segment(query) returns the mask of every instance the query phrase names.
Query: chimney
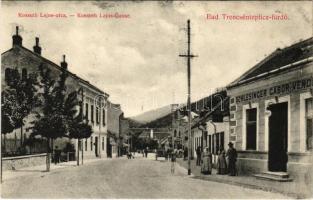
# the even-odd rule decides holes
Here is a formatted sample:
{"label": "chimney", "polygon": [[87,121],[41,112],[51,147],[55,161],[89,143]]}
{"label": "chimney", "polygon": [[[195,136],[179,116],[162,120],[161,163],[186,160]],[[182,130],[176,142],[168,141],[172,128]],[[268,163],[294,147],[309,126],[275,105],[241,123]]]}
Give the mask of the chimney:
{"label": "chimney", "polygon": [[41,47],[39,45],[39,38],[37,37],[35,38],[36,42],[35,46],[33,47],[33,51],[38,54],[41,55]]}
{"label": "chimney", "polygon": [[65,55],[63,55],[63,61],[61,63],[61,67],[67,70],[67,65],[68,65],[66,61],[65,60]]}
{"label": "chimney", "polygon": [[13,46],[16,45],[22,46],[22,38],[19,34],[18,31],[19,33],[19,28],[20,27],[16,26],[16,34],[12,36],[13,42]]}

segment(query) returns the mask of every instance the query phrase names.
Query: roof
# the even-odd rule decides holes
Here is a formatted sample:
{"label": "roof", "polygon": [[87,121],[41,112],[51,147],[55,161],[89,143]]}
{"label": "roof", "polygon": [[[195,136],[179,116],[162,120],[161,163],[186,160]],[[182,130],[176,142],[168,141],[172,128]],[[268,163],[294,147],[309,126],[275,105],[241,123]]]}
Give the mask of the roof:
{"label": "roof", "polygon": [[[22,46],[18,45],[17,45],[6,51],[1,54],[2,55],[11,51],[15,48],[17,48],[17,47],[32,54],[47,63],[48,63],[53,66],[59,70],[62,70],[62,67],[55,63],[40,55]],[[100,89],[97,87],[93,85],[88,81],[85,80],[73,73],[69,71],[68,70],[69,75],[73,77],[75,79],[79,79],[79,81],[90,87],[95,90],[102,94],[103,94],[108,97],[110,95],[104,92]]]}
{"label": "roof", "polygon": [[300,65],[308,62],[312,62],[313,50],[313,36],[303,41],[301,41],[283,49],[278,48],[271,54],[242,75],[237,79],[227,86],[227,88],[235,87],[248,82],[259,79],[270,74],[288,70],[288,69],[296,67]]}

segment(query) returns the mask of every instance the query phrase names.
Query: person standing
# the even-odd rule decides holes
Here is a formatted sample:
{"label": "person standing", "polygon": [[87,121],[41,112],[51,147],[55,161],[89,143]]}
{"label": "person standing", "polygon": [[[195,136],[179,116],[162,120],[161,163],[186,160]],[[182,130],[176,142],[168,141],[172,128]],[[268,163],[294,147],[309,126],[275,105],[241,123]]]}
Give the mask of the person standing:
{"label": "person standing", "polygon": [[175,166],[177,154],[176,148],[175,150],[171,151],[171,174],[174,174],[175,172]]}
{"label": "person standing", "polygon": [[237,152],[235,148],[233,147],[233,143],[231,142],[230,141],[228,145],[229,147],[228,151],[227,149],[227,153],[226,155],[228,159],[228,172],[230,176],[236,176],[236,166],[237,156]]}
{"label": "person standing", "polygon": [[217,174],[222,174],[220,175],[227,174],[227,165],[225,156],[225,152],[224,149],[221,149],[219,152],[217,164]]}
{"label": "person standing", "polygon": [[206,147],[204,152],[202,154],[201,159],[202,157],[201,162],[202,162],[201,169],[201,173],[206,174],[204,175],[211,174],[212,170],[212,155],[208,148],[209,147]]}
{"label": "person standing", "polygon": [[187,160],[188,158],[188,147],[184,147],[184,160]]}
{"label": "person standing", "polygon": [[197,157],[196,164],[198,166],[202,165],[201,164],[201,148],[199,145],[196,150]]}
{"label": "person standing", "polygon": [[146,147],[145,152],[145,156],[147,159],[148,151],[148,147]]}
{"label": "person standing", "polygon": [[59,163],[60,161],[60,155],[61,153],[59,149],[58,150],[58,146],[55,146],[54,155],[54,161],[55,165]]}

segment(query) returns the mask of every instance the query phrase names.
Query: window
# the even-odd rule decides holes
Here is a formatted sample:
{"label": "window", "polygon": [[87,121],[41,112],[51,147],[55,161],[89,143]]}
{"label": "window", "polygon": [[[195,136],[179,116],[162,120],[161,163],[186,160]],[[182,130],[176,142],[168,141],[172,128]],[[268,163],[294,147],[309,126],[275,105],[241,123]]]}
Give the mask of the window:
{"label": "window", "polygon": [[208,142],[208,147],[211,153],[212,151],[211,145],[212,147],[211,142],[211,137],[213,136],[209,135]]}
{"label": "window", "polygon": [[104,152],[104,137],[102,137],[102,149]]}
{"label": "window", "polygon": [[90,140],[90,148],[92,152],[93,149],[93,137],[91,135]]}
{"label": "window", "polygon": [[308,98],[310,99],[306,99],[305,104],[306,110],[305,108],[306,124],[306,144],[307,150],[312,150],[313,148],[313,98]]}
{"label": "window", "polygon": [[255,108],[251,108],[253,109],[247,109],[246,112],[246,149],[249,150],[256,150],[256,140],[257,122],[257,109]]}
{"label": "window", "polygon": [[94,123],[94,105],[91,105],[91,122]]}
{"label": "window", "polygon": [[22,70],[22,79],[26,80],[27,78],[27,70],[28,69],[24,68]]}
{"label": "window", "polygon": [[87,151],[87,139],[85,139],[85,151]]}
{"label": "window", "polygon": [[99,108],[97,106],[96,111],[96,123],[99,124]]}
{"label": "window", "polygon": [[178,131],[174,130],[174,137],[176,137],[177,132]]}
{"label": "window", "polygon": [[181,137],[181,132],[179,130],[178,137]]}
{"label": "window", "polygon": [[88,117],[89,113],[89,106],[87,102],[85,105],[86,108],[85,117],[88,122],[89,119]]}
{"label": "window", "polygon": [[6,68],[5,71],[5,81],[8,81],[11,74],[11,69],[10,68]]}
{"label": "window", "polygon": [[105,125],[105,109],[103,109],[103,118],[102,121],[104,127]]}

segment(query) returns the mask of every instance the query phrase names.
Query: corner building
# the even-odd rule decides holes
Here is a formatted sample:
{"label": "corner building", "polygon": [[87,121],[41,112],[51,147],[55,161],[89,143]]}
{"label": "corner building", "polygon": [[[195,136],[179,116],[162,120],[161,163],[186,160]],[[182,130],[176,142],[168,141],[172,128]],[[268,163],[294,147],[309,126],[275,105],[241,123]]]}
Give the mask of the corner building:
{"label": "corner building", "polygon": [[[23,38],[19,34],[17,26],[16,29],[16,33],[12,36],[13,42],[12,48],[6,51],[1,54],[1,85],[3,90],[7,87],[5,81],[6,77],[9,76],[10,69],[18,69],[22,75],[26,76],[31,73],[39,71],[38,67],[41,65],[46,68],[51,69],[51,76],[57,80],[60,75],[62,70],[64,69],[68,70],[68,77],[66,81],[66,86],[69,93],[73,91],[83,91],[83,111],[85,122],[92,126],[93,134],[88,138],[81,140],[80,151],[83,151],[84,158],[92,158],[99,157],[103,158],[107,157],[107,110],[106,106],[109,95],[104,92],[89,82],[70,72],[68,68],[68,64],[65,59],[65,55],[63,56],[63,60],[59,65],[49,60],[42,56],[41,48],[39,45],[39,38],[36,38],[34,48],[33,46],[33,51],[27,48],[22,45]],[[21,130],[15,129],[13,133],[7,134],[7,138],[12,139],[17,136],[19,140],[25,140],[31,134],[30,123],[34,119],[34,115],[31,114],[25,118],[26,124]],[[59,149],[63,149],[67,142],[74,144],[77,152],[78,146],[77,140],[65,138],[59,138],[53,141],[53,147],[58,146]],[[100,105],[96,99],[101,100],[102,104]],[[78,94],[79,97],[81,101],[81,93]],[[30,154],[34,152],[26,152]],[[81,152],[79,156],[83,156]]]}
{"label": "corner building", "polygon": [[238,159],[237,166],[240,173],[259,173],[264,172],[270,174],[286,174],[293,179],[312,181],[312,156],[313,144],[312,140],[313,126],[313,38],[308,39],[297,43],[283,49],[278,49],[270,55],[229,85],[227,87],[230,98],[230,139],[235,145],[235,147],[238,151]]}

